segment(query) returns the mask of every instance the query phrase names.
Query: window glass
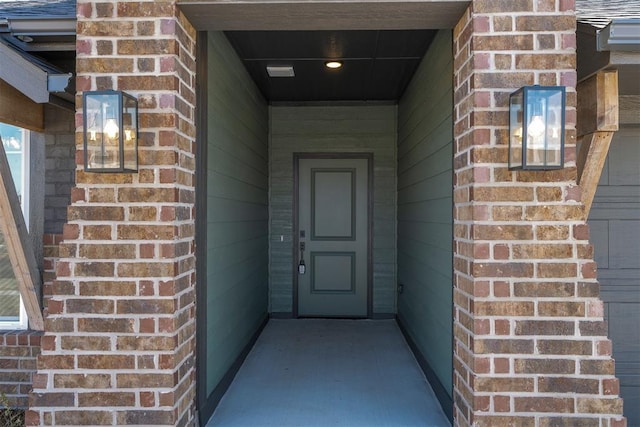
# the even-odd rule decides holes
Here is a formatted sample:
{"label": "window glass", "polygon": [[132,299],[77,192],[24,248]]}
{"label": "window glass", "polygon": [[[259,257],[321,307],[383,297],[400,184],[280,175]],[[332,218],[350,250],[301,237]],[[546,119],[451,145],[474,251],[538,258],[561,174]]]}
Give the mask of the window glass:
{"label": "window glass", "polygon": [[[27,317],[19,291],[18,285],[9,255],[4,236],[0,229],[0,329],[25,329],[28,325]],[[2,141],[2,147],[5,151],[11,173],[21,206],[23,214],[27,219],[28,201],[28,169],[29,165],[28,158],[28,130],[0,123],[0,137]]]}

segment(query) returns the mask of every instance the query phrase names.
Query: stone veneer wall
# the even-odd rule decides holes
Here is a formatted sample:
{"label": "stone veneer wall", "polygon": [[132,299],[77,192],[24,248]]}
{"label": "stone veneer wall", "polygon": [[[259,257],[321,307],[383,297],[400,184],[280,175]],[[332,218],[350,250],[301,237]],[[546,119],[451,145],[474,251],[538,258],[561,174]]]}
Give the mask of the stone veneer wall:
{"label": "stone veneer wall", "polygon": [[[45,330],[26,425],[187,425],[194,421],[195,280],[194,243],[195,31],[177,9],[174,1],[121,1],[105,2],[80,0],[78,4],[77,44],[76,185],[73,189],[60,254],[45,320]],[[82,171],[82,90],[123,89],[139,99],[140,171],[135,174],[93,174]]]}
{"label": "stone veneer wall", "polygon": [[[457,425],[490,426],[566,426],[597,427],[625,425],[611,353],[611,342],[607,339],[593,255],[579,189],[575,184],[576,60],[574,0],[475,0],[454,30],[454,311],[454,417]],[[533,84],[567,86],[566,169],[546,172],[510,172],[507,168],[508,95],[518,87]]]}

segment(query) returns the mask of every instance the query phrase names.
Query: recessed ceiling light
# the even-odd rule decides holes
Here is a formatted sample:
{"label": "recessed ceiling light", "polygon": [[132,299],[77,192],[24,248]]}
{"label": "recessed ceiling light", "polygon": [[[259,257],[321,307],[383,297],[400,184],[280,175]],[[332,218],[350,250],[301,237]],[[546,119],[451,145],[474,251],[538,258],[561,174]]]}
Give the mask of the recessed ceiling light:
{"label": "recessed ceiling light", "polygon": [[337,61],[331,60],[333,61],[327,61],[325,62],[325,66],[330,69],[338,69],[342,67],[343,63],[341,61]]}
{"label": "recessed ceiling light", "polygon": [[294,77],[295,73],[293,67],[294,66],[267,66],[267,72],[270,77]]}

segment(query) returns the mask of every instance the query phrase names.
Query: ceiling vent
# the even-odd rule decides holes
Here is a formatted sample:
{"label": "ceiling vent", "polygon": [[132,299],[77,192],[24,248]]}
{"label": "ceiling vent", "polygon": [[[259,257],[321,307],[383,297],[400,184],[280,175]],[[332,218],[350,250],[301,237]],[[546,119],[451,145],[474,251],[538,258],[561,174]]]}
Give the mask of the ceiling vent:
{"label": "ceiling vent", "polygon": [[267,66],[267,72],[270,77],[294,77],[295,75],[294,71],[293,66]]}

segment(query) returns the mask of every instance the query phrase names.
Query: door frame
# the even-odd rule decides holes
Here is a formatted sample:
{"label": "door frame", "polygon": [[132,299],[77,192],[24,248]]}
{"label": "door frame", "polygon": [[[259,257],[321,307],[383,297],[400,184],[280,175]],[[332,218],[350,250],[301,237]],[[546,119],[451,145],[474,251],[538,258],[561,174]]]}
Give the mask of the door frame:
{"label": "door frame", "polygon": [[372,318],[373,312],[373,212],[374,179],[373,168],[374,155],[370,152],[293,152],[293,175],[294,180],[293,199],[293,214],[292,277],[293,288],[292,291],[292,315],[295,319],[299,317],[298,308],[298,283],[299,243],[299,162],[302,159],[367,159],[367,165],[367,278],[367,319]]}

